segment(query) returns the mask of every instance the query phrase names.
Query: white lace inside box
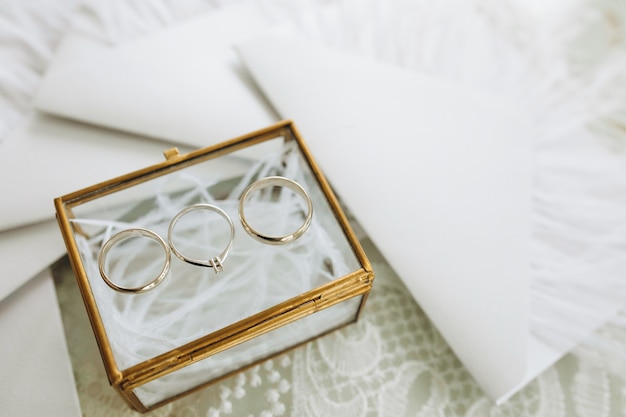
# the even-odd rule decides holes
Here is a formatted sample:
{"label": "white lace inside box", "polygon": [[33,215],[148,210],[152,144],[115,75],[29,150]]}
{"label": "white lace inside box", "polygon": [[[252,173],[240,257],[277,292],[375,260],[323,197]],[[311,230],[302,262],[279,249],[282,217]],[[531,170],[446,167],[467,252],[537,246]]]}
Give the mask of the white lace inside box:
{"label": "white lace inside box", "polygon": [[110,382],[132,408],[144,412],[342,326],[356,321],[372,286],[374,273],[334,194],[292,122],[287,120],[259,131],[181,156],[176,150],[166,151],[164,162],[55,199],[58,221]]}

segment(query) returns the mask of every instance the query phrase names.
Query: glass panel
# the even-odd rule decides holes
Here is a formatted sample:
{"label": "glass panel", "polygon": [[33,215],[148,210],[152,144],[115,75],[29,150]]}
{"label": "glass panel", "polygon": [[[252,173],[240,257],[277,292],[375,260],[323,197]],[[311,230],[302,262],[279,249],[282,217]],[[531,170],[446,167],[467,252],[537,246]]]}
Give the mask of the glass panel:
{"label": "glass panel", "polygon": [[212,380],[229,372],[234,371],[263,359],[343,325],[354,322],[363,296],[357,296],[291,323],[227,350],[217,354],[148,383],[133,391],[146,407],[150,407],[175,395],[180,394]]}

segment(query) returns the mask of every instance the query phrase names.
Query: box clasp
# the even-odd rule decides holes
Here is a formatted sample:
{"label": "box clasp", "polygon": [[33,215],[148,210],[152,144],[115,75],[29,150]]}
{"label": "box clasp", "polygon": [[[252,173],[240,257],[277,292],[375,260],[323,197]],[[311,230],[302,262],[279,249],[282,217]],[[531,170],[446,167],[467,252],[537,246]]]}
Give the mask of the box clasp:
{"label": "box clasp", "polygon": [[179,157],[180,155],[179,150],[177,147],[173,147],[164,151],[163,154],[168,162],[175,159]]}

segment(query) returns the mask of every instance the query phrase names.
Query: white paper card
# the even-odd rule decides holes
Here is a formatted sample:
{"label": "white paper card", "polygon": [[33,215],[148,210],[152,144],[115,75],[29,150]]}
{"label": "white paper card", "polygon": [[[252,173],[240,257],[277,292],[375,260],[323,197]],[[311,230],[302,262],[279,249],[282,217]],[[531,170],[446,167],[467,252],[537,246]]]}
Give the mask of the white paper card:
{"label": "white paper card", "polygon": [[62,417],[81,416],[72,368],[64,336],[64,332],[52,278],[50,271],[46,270],[0,303],[0,354],[2,358],[0,365],[0,416],[39,416]]}
{"label": "white paper card", "polygon": [[242,5],[199,16],[161,31],[115,47],[106,48],[77,32],[71,33],[62,45],[59,63],[54,65],[45,78],[35,103],[39,110],[64,117],[197,147],[204,147],[268,126],[277,120],[271,107],[256,89],[243,69],[232,45],[260,32],[269,31],[269,25],[254,8]]}
{"label": "white paper card", "polygon": [[[3,191],[2,212],[0,219],[0,230],[6,230],[38,222],[52,219],[55,213],[53,199],[66,194],[159,162],[164,160],[163,151],[176,145],[175,144],[152,140],[109,130],[97,128],[43,115],[37,115],[18,131],[14,139],[0,145],[0,187]],[[181,147],[181,153],[188,150]]]}
{"label": "white paper card", "polygon": [[524,380],[527,368],[530,219],[530,140],[527,121],[509,104],[464,87],[337,53],[283,38],[270,37],[244,43],[239,48],[246,65],[282,117],[293,119],[331,182],[464,364],[490,397],[496,400],[504,398]]}
{"label": "white paper card", "polygon": [[2,279],[0,279],[0,300],[2,300],[49,265],[61,257],[66,251],[56,220],[51,220],[41,223],[37,223],[16,229],[0,232],[0,263],[3,267]]}

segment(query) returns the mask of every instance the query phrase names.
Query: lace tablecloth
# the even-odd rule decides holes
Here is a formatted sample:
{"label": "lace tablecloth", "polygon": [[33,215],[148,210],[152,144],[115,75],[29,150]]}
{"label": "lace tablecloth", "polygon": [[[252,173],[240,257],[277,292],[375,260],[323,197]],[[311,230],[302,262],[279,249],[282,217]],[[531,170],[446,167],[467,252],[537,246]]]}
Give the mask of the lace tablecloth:
{"label": "lace tablecloth", "polygon": [[[540,416],[545,417],[626,415],[626,378],[617,366],[588,347],[566,356],[502,406],[492,405],[441,337],[399,279],[370,241],[363,244],[374,267],[376,278],[372,292],[360,321],[183,398],[150,412],[153,416],[261,416],[347,416],[351,417],[380,416]],[[109,385],[78,289],[66,257],[53,267],[59,300],[82,409],[85,416],[133,416],[139,414],[129,409],[122,399]],[[617,326],[604,328],[602,337],[617,350],[626,351],[626,332]]]}

